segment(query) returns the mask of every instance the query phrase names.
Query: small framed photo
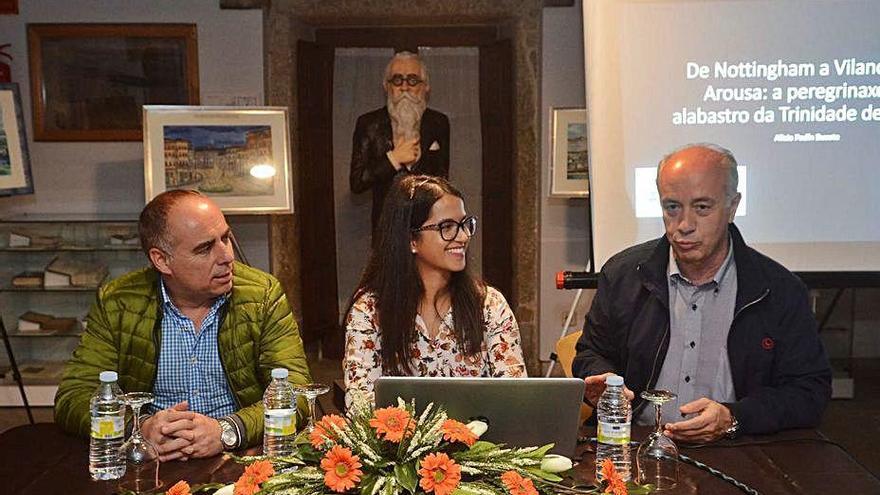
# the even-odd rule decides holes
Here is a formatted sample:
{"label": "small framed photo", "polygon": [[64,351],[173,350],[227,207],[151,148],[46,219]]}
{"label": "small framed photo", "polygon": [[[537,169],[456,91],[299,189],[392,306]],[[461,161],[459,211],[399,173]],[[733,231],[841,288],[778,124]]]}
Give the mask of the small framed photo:
{"label": "small framed photo", "polygon": [[145,106],[143,111],[145,163],[145,194],[147,202],[167,189],[190,189],[197,190],[210,197],[227,213],[249,213],[292,212],[292,199],[289,167],[288,112],[286,107]]}
{"label": "small framed photo", "polygon": [[35,141],[138,141],[142,139],[142,105],[199,105],[197,29],[195,24],[28,24],[28,36],[34,135]]}
{"label": "small framed photo", "polygon": [[587,115],[585,109],[563,108],[553,108],[552,112],[551,135],[552,148],[551,155],[551,197],[589,197],[589,169]]}
{"label": "small framed photo", "polygon": [[19,13],[18,0],[0,0],[0,15],[15,15]]}
{"label": "small framed photo", "polygon": [[30,194],[34,192],[23,116],[19,89],[17,83],[0,83],[0,196]]}

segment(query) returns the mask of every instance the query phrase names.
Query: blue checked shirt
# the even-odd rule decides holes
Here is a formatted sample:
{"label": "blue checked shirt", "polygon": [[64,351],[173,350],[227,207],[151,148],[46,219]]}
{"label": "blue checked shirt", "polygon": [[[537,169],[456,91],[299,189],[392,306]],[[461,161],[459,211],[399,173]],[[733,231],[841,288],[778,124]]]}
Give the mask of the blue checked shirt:
{"label": "blue checked shirt", "polygon": [[189,409],[207,416],[217,418],[232,414],[236,408],[233,396],[228,385],[220,359],[218,346],[219,310],[227,299],[226,295],[217,298],[203,321],[200,332],[195,332],[194,323],[180,312],[168,295],[164,283],[160,277],[160,291],[162,302],[161,338],[157,378],[153,389],[154,400],[150,408],[151,414],[185,400],[189,402]]}

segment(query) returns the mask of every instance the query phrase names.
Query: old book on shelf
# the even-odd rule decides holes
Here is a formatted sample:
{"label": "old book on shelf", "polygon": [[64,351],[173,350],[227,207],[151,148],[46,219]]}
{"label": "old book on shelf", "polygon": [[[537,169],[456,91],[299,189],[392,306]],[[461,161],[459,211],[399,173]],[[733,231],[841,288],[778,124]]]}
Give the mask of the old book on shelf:
{"label": "old book on shelf", "polygon": [[29,311],[19,316],[18,325],[18,331],[21,333],[36,332],[43,330],[43,326],[54,318],[50,315]]}
{"label": "old book on shelf", "polygon": [[140,244],[139,237],[137,233],[129,233],[127,234],[116,234],[110,235],[109,240],[109,244],[113,246],[135,245],[135,246]]}
{"label": "old book on shelf", "polygon": [[9,237],[9,247],[29,247],[31,240],[31,236],[22,233],[14,232],[10,232]]}
{"label": "old book on shelf", "polygon": [[44,281],[44,287],[66,287],[70,286],[85,287],[97,287],[106,277],[108,273],[107,267],[99,263],[83,261],[64,255],[60,255],[53,260],[45,270]]}
{"label": "old book on shelf", "polygon": [[23,288],[42,287],[43,283],[43,272],[39,271],[26,271],[15,275],[12,279],[12,286],[15,287]]}
{"label": "old book on shelf", "polygon": [[18,322],[18,332],[24,334],[45,334],[73,332],[77,327],[77,321],[75,318],[63,317],[55,317],[50,315],[29,311],[20,316]]}
{"label": "old book on shelf", "polygon": [[[51,384],[60,382],[65,363],[47,362],[24,362],[19,365],[19,371],[24,382],[31,384]],[[7,382],[12,380],[11,373],[6,374]]]}
{"label": "old book on shelf", "polygon": [[108,227],[106,233],[108,241],[107,241],[110,246],[135,246],[140,244],[140,241],[137,228],[133,226],[115,226],[113,227]]}
{"label": "old book on shelf", "polygon": [[62,238],[59,236],[35,235],[24,232],[16,232],[14,231],[9,233],[9,247],[14,248],[53,248],[59,246],[62,242]]}

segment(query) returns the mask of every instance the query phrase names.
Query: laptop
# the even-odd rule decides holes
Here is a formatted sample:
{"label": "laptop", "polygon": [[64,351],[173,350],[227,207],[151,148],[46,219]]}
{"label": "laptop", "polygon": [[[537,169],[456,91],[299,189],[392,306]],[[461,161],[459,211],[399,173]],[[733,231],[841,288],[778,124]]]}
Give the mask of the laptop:
{"label": "laptop", "polygon": [[417,412],[421,412],[431,402],[445,407],[449,417],[465,423],[477,419],[487,422],[490,428],[480,439],[516,447],[539,446],[554,442],[553,453],[573,457],[577,441],[580,406],[583,400],[584,390],[584,381],[576,378],[464,378],[380,377],[375,384],[376,408],[396,406],[398,396],[406,401],[415,400]]}

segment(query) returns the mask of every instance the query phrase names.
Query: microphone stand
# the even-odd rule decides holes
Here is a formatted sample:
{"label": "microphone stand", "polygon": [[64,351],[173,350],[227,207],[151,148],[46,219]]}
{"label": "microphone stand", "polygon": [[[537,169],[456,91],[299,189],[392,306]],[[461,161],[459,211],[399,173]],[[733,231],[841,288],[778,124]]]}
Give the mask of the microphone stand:
{"label": "microphone stand", "polygon": [[[595,265],[594,258],[594,252],[592,226],[592,195],[589,189],[591,182],[588,180],[588,198],[587,203],[588,211],[586,217],[586,229],[590,238],[589,247],[589,254],[585,271],[590,272]],[[573,317],[583,292],[582,287],[577,291],[561,330],[559,339],[562,339],[567,334],[569,326]],[[558,355],[554,352],[550,355],[551,361],[545,377],[550,377],[558,360]]]}
{"label": "microphone stand", "polygon": [[[564,321],[560,334],[559,339],[565,338],[575,313],[584,289],[578,288],[576,292],[565,320]],[[545,377],[551,377],[555,366],[558,361],[558,355],[554,352],[550,356],[551,360]],[[584,271],[590,271],[592,260],[591,259]]]}
{"label": "microphone stand", "polygon": [[8,336],[5,326],[1,317],[0,319],[0,334],[2,337],[10,363],[10,371],[14,380],[17,384],[24,408],[28,417],[29,423],[33,425],[35,423],[24,386],[23,380],[20,373]]}

